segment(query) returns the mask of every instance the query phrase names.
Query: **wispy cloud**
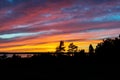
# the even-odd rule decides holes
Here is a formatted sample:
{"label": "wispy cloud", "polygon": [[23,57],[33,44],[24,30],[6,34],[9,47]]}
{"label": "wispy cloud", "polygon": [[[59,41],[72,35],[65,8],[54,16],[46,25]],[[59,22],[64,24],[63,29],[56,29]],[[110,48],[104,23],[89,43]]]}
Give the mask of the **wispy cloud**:
{"label": "wispy cloud", "polygon": [[0,35],[0,38],[4,39],[8,39],[21,37],[25,37],[34,36],[46,34],[51,34],[56,32],[60,32],[59,31],[51,29],[52,30],[44,31],[37,32],[31,33],[16,33],[6,34]]}
{"label": "wispy cloud", "polygon": [[[20,49],[15,49],[16,50],[24,51],[26,49],[21,48],[21,46],[31,45],[35,44],[36,45],[42,45],[42,43],[46,44],[47,46],[53,42],[55,49],[55,47],[60,40],[64,40],[69,42],[72,41],[85,41],[98,40],[98,41],[104,38],[117,36],[120,32],[120,5],[120,1],[118,0],[58,0],[60,1],[52,0],[0,0],[0,44],[1,42],[0,48],[4,47],[5,50],[9,49],[7,48],[12,48],[13,51],[12,45],[14,48],[16,44],[17,45],[16,47]],[[29,48],[29,50],[33,48],[33,46]],[[48,50],[45,45],[46,49],[43,50]],[[48,49],[51,50],[51,49],[52,48]],[[88,45],[87,43],[86,46]]]}

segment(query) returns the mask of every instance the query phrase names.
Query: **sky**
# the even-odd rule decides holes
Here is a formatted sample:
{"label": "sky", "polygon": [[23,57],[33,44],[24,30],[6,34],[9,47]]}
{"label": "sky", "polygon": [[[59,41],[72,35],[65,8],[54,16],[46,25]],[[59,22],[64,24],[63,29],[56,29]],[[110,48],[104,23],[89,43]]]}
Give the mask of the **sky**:
{"label": "sky", "polygon": [[110,38],[118,36],[120,33],[120,0],[0,0],[0,52],[53,52],[58,45],[61,40],[65,41],[65,47],[67,48],[68,44],[72,42],[80,48],[78,49],[83,49],[88,50],[88,47],[91,43],[94,47],[105,38]]}

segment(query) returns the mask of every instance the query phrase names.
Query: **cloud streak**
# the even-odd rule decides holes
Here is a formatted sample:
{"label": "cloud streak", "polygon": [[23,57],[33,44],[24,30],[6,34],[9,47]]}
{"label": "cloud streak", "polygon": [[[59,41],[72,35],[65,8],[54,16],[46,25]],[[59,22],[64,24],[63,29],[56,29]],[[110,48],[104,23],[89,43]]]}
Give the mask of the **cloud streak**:
{"label": "cloud streak", "polygon": [[[62,0],[58,1],[54,0],[0,0],[0,43],[1,43],[0,47],[1,47],[0,51],[4,50],[3,49],[3,47],[6,51],[11,48],[14,51],[15,44],[18,49],[15,49],[15,51],[19,50],[22,51],[27,50],[32,51],[32,47],[35,52],[35,48],[33,48],[33,46],[30,46],[30,49],[23,49],[22,46],[33,45],[39,45],[36,51],[38,51],[38,48],[44,44],[44,45],[48,45],[52,43],[53,41],[52,50],[50,46],[49,45],[49,50],[47,46],[44,46],[44,50],[49,51],[54,51],[55,48],[60,40],[64,40],[67,42],[74,41],[77,43],[83,41],[88,41],[93,42],[91,40],[100,42],[99,41],[102,39],[110,37],[114,37],[118,35],[120,31],[120,6],[120,1],[118,0],[73,0]],[[86,47],[90,44],[87,44],[82,47]],[[42,49],[39,50],[42,51]]]}

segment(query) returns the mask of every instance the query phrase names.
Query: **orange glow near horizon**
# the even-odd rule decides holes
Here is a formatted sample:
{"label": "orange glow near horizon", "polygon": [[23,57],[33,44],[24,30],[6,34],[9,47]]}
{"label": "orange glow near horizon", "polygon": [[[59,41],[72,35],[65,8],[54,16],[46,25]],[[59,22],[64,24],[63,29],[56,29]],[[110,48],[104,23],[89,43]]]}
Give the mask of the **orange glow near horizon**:
{"label": "orange glow near horizon", "polygon": [[66,50],[67,50],[67,46],[71,43],[73,43],[78,46],[80,50],[84,48],[86,52],[88,52],[88,48],[91,43],[95,49],[97,44],[101,42],[104,39],[117,37],[120,33],[120,9],[119,5],[120,1],[110,0],[111,1],[105,0],[100,1],[90,0],[0,0],[0,52],[55,52],[56,47],[58,46],[60,41],[64,41],[65,43]]}
{"label": "orange glow near horizon", "polygon": [[[43,44],[37,45],[39,44],[35,45],[27,46],[23,46],[15,47],[5,48],[1,50],[0,51],[1,52],[55,52],[56,47],[59,45],[59,42],[55,42],[53,43],[49,43]],[[96,47],[97,43],[101,42],[101,40],[98,40],[94,41],[85,41],[81,42],[77,41],[73,42],[73,43],[79,47],[79,50],[84,49],[85,49],[86,52],[88,52],[89,43],[90,44],[92,44],[94,48]],[[65,42],[64,44],[66,48],[64,49],[68,50],[68,46],[71,42]]]}

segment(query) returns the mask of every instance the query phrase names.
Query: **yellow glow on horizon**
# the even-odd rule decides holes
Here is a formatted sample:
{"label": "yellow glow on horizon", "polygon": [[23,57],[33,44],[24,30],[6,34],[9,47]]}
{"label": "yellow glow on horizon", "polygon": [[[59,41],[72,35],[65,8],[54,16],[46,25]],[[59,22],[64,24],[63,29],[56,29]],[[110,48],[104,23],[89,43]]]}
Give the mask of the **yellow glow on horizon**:
{"label": "yellow glow on horizon", "polygon": [[[20,46],[14,47],[10,47],[2,49],[0,49],[0,52],[55,52],[56,47],[59,46],[59,42],[54,42],[52,43],[41,44],[31,45]],[[81,41],[83,42],[77,41],[73,42],[74,44],[78,46],[81,51],[82,48],[83,50],[84,48],[87,53],[88,51],[89,44],[92,44],[95,49],[95,46],[98,45],[96,44],[102,41],[100,40],[93,40],[89,41]],[[68,49],[68,45],[72,42],[66,42],[64,43],[65,45],[67,51]]]}

